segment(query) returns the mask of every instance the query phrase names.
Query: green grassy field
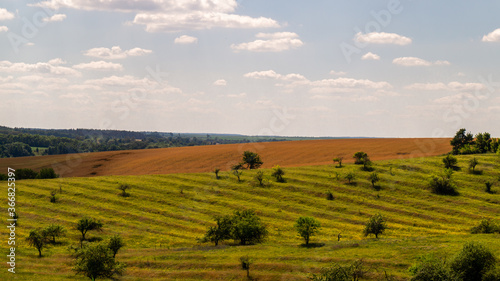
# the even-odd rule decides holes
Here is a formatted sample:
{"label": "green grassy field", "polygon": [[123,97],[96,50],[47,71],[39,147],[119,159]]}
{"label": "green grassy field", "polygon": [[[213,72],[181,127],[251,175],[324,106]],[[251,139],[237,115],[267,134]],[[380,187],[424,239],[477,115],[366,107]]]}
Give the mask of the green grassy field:
{"label": "green grassy field", "polygon": [[[271,180],[269,187],[258,187],[253,180],[256,171],[244,171],[241,184],[228,172],[224,172],[221,179],[216,180],[214,174],[184,174],[133,176],[112,176],[88,178],[65,178],[50,180],[26,180],[17,182],[17,209],[20,217],[17,229],[16,274],[8,273],[6,262],[0,274],[0,280],[88,280],[73,273],[68,247],[78,245],[79,232],[73,229],[76,221],[85,216],[99,218],[104,224],[103,232],[89,232],[87,236],[107,238],[115,234],[121,234],[126,244],[116,257],[128,267],[121,280],[246,280],[246,272],[240,268],[239,257],[248,255],[255,260],[249,273],[256,280],[307,280],[308,275],[334,262],[347,263],[362,258],[373,269],[368,280],[383,280],[384,271],[399,280],[407,280],[409,268],[419,256],[432,252],[439,252],[451,257],[468,241],[480,241],[500,257],[500,235],[471,235],[469,230],[483,218],[499,219],[500,215],[500,158],[495,155],[476,156],[483,175],[474,175],[467,172],[467,162],[472,156],[458,156],[460,169],[453,176],[460,196],[443,196],[432,194],[428,189],[429,176],[442,171],[441,157],[406,159],[376,162],[374,166],[380,177],[379,190],[374,189],[368,179],[370,172],[361,171],[359,166],[350,164],[342,168],[334,168],[333,165],[291,168],[285,170],[286,183],[277,183]],[[202,237],[208,226],[213,225],[212,216],[229,213],[246,208],[254,209],[268,227],[269,237],[265,243],[251,246],[234,246],[230,240],[215,248],[212,244],[199,244],[196,239]],[[38,258],[36,249],[28,247],[24,239],[31,229],[47,226],[52,223],[63,225],[67,230],[67,236],[61,239],[62,244],[44,249],[42,258]],[[320,234],[312,237],[311,242],[323,246],[306,249],[292,226],[299,216],[313,216],[322,223]],[[362,230],[369,217],[379,212],[387,218],[389,229],[378,240],[372,237],[363,237]],[[335,180],[335,173],[344,174],[351,170],[356,173],[355,184],[348,184],[345,179]],[[123,183],[131,185],[130,197],[121,197],[117,186]],[[2,231],[4,241],[0,243],[6,261],[8,232]],[[494,182],[494,194],[485,193],[484,181]],[[50,204],[49,197],[51,190],[56,190],[60,201]],[[326,200],[327,191],[333,192],[334,200]],[[4,220],[7,212],[7,199],[4,200]],[[339,233],[343,235],[341,241],[336,241]]]}

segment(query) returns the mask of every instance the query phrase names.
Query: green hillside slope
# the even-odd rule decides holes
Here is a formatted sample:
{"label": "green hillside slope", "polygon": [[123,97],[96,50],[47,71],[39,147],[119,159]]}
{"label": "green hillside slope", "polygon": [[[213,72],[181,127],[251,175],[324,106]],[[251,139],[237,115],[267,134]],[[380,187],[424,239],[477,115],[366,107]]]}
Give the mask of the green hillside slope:
{"label": "green hillside slope", "polygon": [[[250,273],[256,280],[307,280],[308,274],[336,262],[346,263],[362,258],[372,269],[367,279],[380,280],[386,273],[402,281],[409,277],[408,268],[422,255],[432,252],[446,253],[450,257],[467,241],[480,241],[500,257],[500,234],[471,235],[469,230],[484,218],[500,219],[500,158],[495,155],[476,156],[482,174],[469,174],[466,167],[471,156],[458,156],[460,169],[452,176],[460,194],[456,196],[433,195],[428,188],[429,177],[442,171],[441,157],[376,162],[374,167],[381,179],[375,190],[368,179],[370,172],[361,171],[359,166],[350,164],[342,168],[323,166],[289,168],[285,170],[286,183],[277,183],[270,179],[270,187],[259,187],[253,178],[255,171],[244,171],[241,184],[228,172],[224,172],[221,179],[216,180],[214,174],[184,174],[55,179],[51,180],[26,180],[17,182],[16,206],[20,217],[17,229],[16,274],[7,273],[7,264],[0,273],[0,280],[89,280],[73,273],[68,247],[79,245],[79,232],[74,229],[75,222],[85,216],[101,219],[104,224],[103,232],[89,232],[87,236],[107,238],[120,233],[126,245],[117,255],[117,259],[128,266],[122,280],[246,280],[246,271],[241,269],[239,258],[247,254],[254,259]],[[251,246],[233,246],[230,240],[216,247],[211,244],[199,244],[196,239],[203,236],[208,226],[214,225],[212,216],[232,213],[242,209],[254,209],[268,227],[269,237],[265,243]],[[44,257],[38,258],[38,252],[24,241],[30,230],[46,226],[52,223],[63,225],[68,231],[61,244],[43,250]],[[293,227],[295,220],[301,216],[313,216],[321,222],[322,227],[318,235],[310,239],[320,247],[305,248]],[[378,240],[373,237],[363,237],[362,231],[368,218],[378,212],[387,218],[388,230]],[[117,187],[121,184],[130,184],[129,197],[122,197]],[[342,177],[350,170],[356,173],[355,183],[349,184]],[[493,194],[485,192],[485,181],[494,181]],[[49,197],[52,190],[58,191],[58,203],[50,203]],[[7,232],[3,231],[2,253],[7,253]],[[326,195],[330,190],[335,200],[327,200]],[[5,211],[3,215],[5,222],[7,202],[4,198]],[[342,237],[339,242],[337,237],[340,232]]]}

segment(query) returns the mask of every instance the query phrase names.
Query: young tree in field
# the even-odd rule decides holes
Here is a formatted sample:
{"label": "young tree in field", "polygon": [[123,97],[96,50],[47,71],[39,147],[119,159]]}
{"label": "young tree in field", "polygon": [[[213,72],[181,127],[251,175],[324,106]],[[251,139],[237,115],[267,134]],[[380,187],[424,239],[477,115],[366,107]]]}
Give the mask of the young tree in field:
{"label": "young tree in field", "polygon": [[254,244],[263,242],[267,236],[268,232],[266,228],[262,223],[260,219],[253,210],[246,210],[242,211],[236,211],[232,218],[232,222],[231,235],[233,239],[240,241],[240,245]]}
{"label": "young tree in field", "polygon": [[339,157],[341,156],[334,158],[333,160],[334,164],[337,163],[339,163],[338,166],[335,167],[342,168],[342,165],[343,157]]}
{"label": "young tree in field", "polygon": [[275,177],[276,181],[281,183],[285,182],[284,178],[283,177],[285,174],[284,170],[278,165],[277,164],[274,168],[273,166],[273,171],[272,176]]}
{"label": "young tree in field", "polygon": [[59,237],[64,236],[66,231],[65,230],[63,226],[59,225],[51,224],[43,230],[44,235],[47,237],[53,238],[51,242],[54,244],[56,243],[56,237]]}
{"label": "young tree in field", "polygon": [[232,228],[233,220],[231,216],[216,216],[214,218],[216,222],[216,226],[210,226],[207,231],[204,237],[199,241],[204,242],[213,242],[217,247],[219,242],[232,238]]}
{"label": "young tree in field", "polygon": [[359,151],[361,152],[356,152],[353,157],[354,159],[355,157],[355,164],[363,164],[363,158],[367,156],[368,155],[364,152],[363,152]]}
{"label": "young tree in field", "polygon": [[219,175],[220,169],[219,168],[215,168],[214,171],[215,175],[217,180],[220,179]]}
{"label": "young tree in field", "polygon": [[475,167],[480,163],[478,161],[475,157],[469,160],[469,169],[472,169],[472,173],[476,172],[475,171]]}
{"label": "young tree in field", "polygon": [[372,184],[373,188],[375,188],[375,183],[377,183],[380,179],[377,173],[375,172],[374,172],[370,174],[370,180]]}
{"label": "young tree in field", "polygon": [[363,154],[362,161],[363,166],[362,170],[367,171],[372,171],[373,169],[372,167],[371,169],[372,162],[367,154],[365,154],[364,156]]}
{"label": "young tree in field", "polygon": [[305,240],[305,245],[308,246],[309,244],[310,237],[316,234],[321,226],[319,221],[312,217],[300,217],[296,222],[294,226],[297,231],[301,237]]}
{"label": "young tree in field", "polygon": [[466,145],[469,145],[473,143],[473,136],[471,132],[467,133],[465,128],[463,128],[458,131],[457,132],[455,136],[450,142],[450,143],[453,147],[453,151],[452,149],[453,154],[459,154],[460,149]]}
{"label": "young tree in field", "polygon": [[39,254],[39,257],[42,257],[42,250],[48,242],[47,238],[45,234],[42,230],[38,229],[36,230],[31,230],[28,237],[27,236],[26,240],[30,246],[34,247],[38,250]]}
{"label": "young tree in field", "polygon": [[116,255],[119,249],[120,249],[125,245],[123,241],[120,236],[121,235],[115,235],[111,237],[108,244],[109,250],[110,248],[113,254],[113,258],[115,258]]}
{"label": "young tree in field", "polygon": [[115,261],[112,250],[104,243],[97,243],[95,244],[90,244],[77,251],[75,255],[76,257],[75,264],[73,269],[78,274],[82,274],[92,280],[96,280],[99,278],[112,278],[114,274],[120,275],[123,273],[125,265]]}
{"label": "young tree in field", "polygon": [[373,216],[372,216],[367,223],[363,232],[364,235],[367,236],[370,234],[374,234],[377,239],[378,239],[378,235],[383,234],[383,233],[387,227],[386,225],[386,221],[385,220],[381,214],[377,214]]}
{"label": "young tree in field", "polygon": [[446,170],[447,169],[456,169],[457,167],[456,165],[458,162],[457,158],[449,154],[445,156],[442,161],[443,161]]}
{"label": "young tree in field", "polygon": [[347,179],[349,184],[355,179],[355,174],[353,172],[349,172],[345,175],[345,179]]}
{"label": "young tree in field", "polygon": [[131,187],[127,184],[122,184],[117,188],[122,191],[121,196],[126,197],[130,195],[126,192],[126,191],[130,189]]}
{"label": "young tree in field", "polygon": [[238,169],[235,167],[233,167],[232,170],[233,176],[234,174],[237,178],[238,182],[241,182],[241,179],[240,178],[243,172]]}
{"label": "young tree in field", "polygon": [[247,256],[249,255],[240,257],[240,261],[241,263],[242,269],[247,271],[247,278],[250,279],[250,275],[249,270],[250,272],[250,266],[253,262],[253,260],[252,259]]}
{"label": "young tree in field", "polygon": [[492,193],[491,187],[493,186],[493,183],[489,181],[487,181],[486,183],[485,181],[486,192],[488,193]]}
{"label": "young tree in field", "polygon": [[243,156],[242,163],[240,164],[245,165],[247,165],[247,168],[250,169],[258,169],[263,163],[258,154],[250,151],[244,151]]}
{"label": "young tree in field", "polygon": [[81,242],[85,241],[86,240],[85,236],[88,231],[97,230],[101,230],[103,226],[103,224],[99,221],[92,218],[90,218],[86,217],[81,219],[77,222],[76,229],[81,232],[82,236],[81,238]]}
{"label": "young tree in field", "polygon": [[264,172],[260,170],[258,170],[254,178],[258,181],[260,186],[264,186]]}

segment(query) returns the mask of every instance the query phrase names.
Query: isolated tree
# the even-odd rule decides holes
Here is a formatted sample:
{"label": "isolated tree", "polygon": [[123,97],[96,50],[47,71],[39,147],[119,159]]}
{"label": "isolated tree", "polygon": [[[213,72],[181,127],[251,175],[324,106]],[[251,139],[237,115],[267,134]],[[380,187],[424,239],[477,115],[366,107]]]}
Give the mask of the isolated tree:
{"label": "isolated tree", "polygon": [[486,133],[478,133],[475,137],[475,143],[474,143],[480,154],[481,153],[485,153],[490,151],[492,142],[491,136],[489,133],[485,132]]}
{"label": "isolated tree", "polygon": [[310,237],[316,234],[321,226],[319,221],[312,217],[299,217],[294,226],[298,233],[305,241],[305,245],[308,246],[309,244]]}
{"label": "isolated tree", "polygon": [[472,169],[473,174],[475,172],[475,168],[479,163],[478,161],[475,157],[469,160],[469,169]]}
{"label": "isolated tree", "polygon": [[42,257],[42,249],[44,248],[48,241],[46,236],[42,229],[37,229],[35,230],[31,230],[28,237],[26,238],[26,242],[27,240],[29,246],[35,247],[38,251],[39,253],[39,257]]}
{"label": "isolated tree", "polygon": [[377,214],[373,216],[372,216],[367,223],[363,232],[364,235],[367,236],[370,234],[374,234],[377,239],[378,239],[378,235],[383,234],[383,233],[387,227],[386,222],[384,218],[381,214]]}
{"label": "isolated tree", "polygon": [[339,163],[339,165],[335,167],[342,168],[342,165],[343,157],[340,156],[333,159],[334,164],[337,163]]}
{"label": "isolated tree", "polygon": [[372,172],[374,173],[371,173],[369,178],[372,184],[373,188],[375,188],[375,183],[377,183],[380,179],[377,173],[376,172]]}
{"label": "isolated tree", "polygon": [[92,218],[91,218],[86,217],[81,219],[77,222],[76,229],[81,232],[82,235],[81,240],[82,242],[86,240],[85,236],[88,231],[97,230],[101,230],[103,226],[103,224],[99,221]]}
{"label": "isolated tree", "polygon": [[240,257],[240,260],[242,269],[247,271],[247,278],[250,279],[250,275],[249,270],[250,272],[250,266],[253,262],[253,260],[252,259],[247,256],[249,255]]}
{"label": "isolated tree", "polygon": [[104,243],[97,243],[95,244],[90,244],[77,251],[75,255],[76,258],[73,270],[78,274],[82,274],[92,280],[96,280],[99,278],[112,278],[114,274],[121,275],[124,270],[124,265],[115,261],[112,250]]}
{"label": "isolated tree", "polygon": [[278,165],[277,164],[274,168],[273,166],[273,171],[272,176],[275,177],[276,181],[281,183],[285,182],[284,178],[283,177],[285,174],[284,170]]}
{"label": "isolated tree", "polygon": [[131,187],[127,184],[122,184],[117,188],[122,191],[121,196],[126,197],[130,195],[126,192],[126,191],[130,189]]}
{"label": "isolated tree", "polygon": [[215,168],[214,171],[215,175],[217,180],[220,179],[219,175],[220,169],[219,168]]}
{"label": "isolated tree", "polygon": [[452,260],[451,264],[451,268],[461,281],[477,281],[482,279],[486,272],[494,267],[496,259],[492,252],[488,249],[482,245],[474,242],[469,242],[464,245],[462,251]]}
{"label": "isolated tree", "polygon": [[372,162],[367,154],[365,154],[362,158],[362,166],[363,164],[362,170],[366,171],[370,171],[374,169],[371,168]]}
{"label": "isolated tree", "polygon": [[447,169],[455,169],[457,168],[456,165],[458,161],[457,158],[452,155],[448,154],[442,160],[444,164],[446,170]]}
{"label": "isolated tree", "polygon": [[108,244],[109,250],[110,248],[113,254],[113,258],[115,258],[116,255],[120,248],[121,249],[125,245],[120,235],[117,234],[117,235],[112,236],[109,241]]}
{"label": "isolated tree", "polygon": [[247,168],[250,169],[258,169],[263,163],[260,158],[260,156],[256,153],[249,151],[244,151],[243,156],[242,163],[240,164],[245,165],[247,165]]}
{"label": "isolated tree", "polygon": [[43,232],[46,237],[52,238],[52,240],[51,242],[55,244],[56,242],[56,237],[60,237],[64,236],[66,231],[65,230],[63,226],[59,225],[52,224],[43,229]]}
{"label": "isolated tree", "polygon": [[232,218],[232,222],[231,235],[233,239],[240,241],[240,245],[254,244],[263,242],[267,236],[268,232],[266,228],[262,223],[260,219],[253,210],[245,210],[243,211],[235,211],[235,212]]}
{"label": "isolated tree", "polygon": [[345,179],[347,179],[349,184],[351,183],[351,181],[355,179],[355,174],[353,172],[349,172],[345,175]]}
{"label": "isolated tree", "polygon": [[50,198],[50,202],[52,203],[56,203],[58,198],[56,195],[56,191],[51,191],[51,193],[49,194],[51,194],[49,198]]}
{"label": "isolated tree", "polygon": [[485,182],[485,185],[486,189],[485,189],[487,193],[492,193],[492,190],[491,189],[493,185],[493,183],[489,181]]}
{"label": "isolated tree", "polygon": [[491,219],[483,219],[479,224],[471,229],[471,233],[474,234],[491,234],[496,232],[500,232],[500,227],[495,224]]}
{"label": "isolated tree", "polygon": [[353,157],[354,159],[355,157],[355,164],[363,164],[363,158],[367,156],[368,155],[364,152],[363,152],[359,151],[361,152],[356,152]]}
{"label": "isolated tree", "polygon": [[467,133],[465,128],[463,128],[458,131],[454,137],[450,142],[450,143],[453,147],[453,151],[452,149],[453,154],[459,154],[460,149],[466,145],[469,145],[473,143],[473,136],[471,132]]}
{"label": "isolated tree", "polygon": [[233,218],[230,216],[215,216],[214,218],[216,222],[216,226],[210,226],[207,231],[205,235],[201,240],[201,242],[213,242],[217,246],[219,242],[232,238],[232,226]]}
{"label": "isolated tree", "polygon": [[264,172],[260,170],[258,171],[257,171],[255,176],[254,178],[258,181],[260,186],[264,186]]}

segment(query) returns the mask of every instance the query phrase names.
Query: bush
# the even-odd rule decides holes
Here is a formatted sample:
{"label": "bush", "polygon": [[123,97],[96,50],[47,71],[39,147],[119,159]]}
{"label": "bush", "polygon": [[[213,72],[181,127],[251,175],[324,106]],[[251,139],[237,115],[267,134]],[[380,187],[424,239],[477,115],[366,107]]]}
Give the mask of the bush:
{"label": "bush", "polygon": [[122,274],[125,266],[118,262],[116,262],[111,249],[105,243],[99,243],[92,245],[88,245],[77,251],[75,255],[76,256],[75,265],[73,269],[78,274],[82,274],[92,280],[96,280],[98,278],[112,278],[114,274],[120,275]]}
{"label": "bush", "polygon": [[49,179],[56,178],[58,177],[53,168],[42,168],[39,172],[36,177],[38,179]]}
{"label": "bush", "polygon": [[55,191],[51,191],[50,202],[52,203],[56,203],[58,198],[56,197],[56,193]]}
{"label": "bush", "polygon": [[470,242],[465,244],[462,250],[454,259],[451,263],[451,268],[456,275],[460,280],[467,281],[475,281],[482,280],[483,275],[485,275],[489,270],[493,269],[495,264],[496,260],[492,252],[485,247],[480,244],[474,242]]}
{"label": "bush", "polygon": [[117,188],[122,191],[121,196],[126,197],[130,196],[130,194],[126,192],[127,190],[131,188],[128,184],[122,184]]}
{"label": "bush", "polygon": [[284,170],[278,165],[276,165],[273,169],[273,171],[272,176],[275,177],[276,181],[281,183],[285,182],[285,181],[283,177],[285,174]]}
{"label": "bush", "polygon": [[442,161],[443,161],[446,170],[447,169],[457,169],[457,167],[456,165],[458,162],[457,158],[450,154],[449,154],[444,157]]}
{"label": "bush", "polygon": [[298,233],[305,241],[305,245],[308,246],[309,244],[310,237],[316,234],[321,226],[319,222],[319,221],[314,218],[310,217],[300,217],[296,222],[294,226]]}
{"label": "bush", "polygon": [[369,178],[372,184],[373,188],[375,188],[375,183],[379,181],[380,179],[377,173],[375,172],[369,175],[371,176]]}
{"label": "bush", "polygon": [[264,186],[264,181],[265,177],[264,176],[264,172],[260,170],[259,169],[256,174],[254,178],[256,179],[254,180],[257,180],[260,186]]}
{"label": "bush", "polygon": [[335,167],[340,168],[342,168],[342,165],[343,157],[337,157],[333,159],[334,164],[337,163],[339,163],[339,165]]}
{"label": "bush", "polygon": [[413,276],[409,281],[450,281],[454,280],[451,273],[448,262],[445,259],[439,258],[433,255],[427,255],[419,258],[419,263],[414,265],[410,267],[409,271]]}
{"label": "bush", "polygon": [[439,195],[450,195],[455,196],[459,194],[451,180],[452,170],[446,170],[445,173],[439,176],[434,175],[431,180],[429,184],[432,192]]}
{"label": "bush", "polygon": [[327,200],[331,200],[330,201],[334,200],[334,196],[331,191],[329,191],[326,196]]}
{"label": "bush", "polygon": [[0,173],[0,181],[7,181],[8,179],[8,175],[6,174]]}
{"label": "bush", "polygon": [[345,179],[347,179],[349,184],[355,179],[355,174],[353,172],[349,172],[345,175]]}
{"label": "bush", "polygon": [[483,219],[479,224],[471,229],[471,233],[474,234],[489,234],[497,232],[500,232],[500,228],[490,219]]}
{"label": "bush", "polygon": [[361,152],[356,152],[353,157],[354,159],[355,157],[355,164],[361,165],[359,164],[364,164],[363,158],[368,156],[367,155],[365,152],[363,152],[359,151]]}
{"label": "bush", "polygon": [[30,179],[34,179],[37,177],[37,173],[31,169],[27,168],[20,168],[22,169],[17,169],[15,175],[16,180]]}
{"label": "bush", "polygon": [[59,225],[52,224],[48,226],[43,230],[44,237],[45,236],[52,239],[51,243],[55,244],[56,242],[56,237],[60,237],[65,235],[66,231],[63,226]]}
{"label": "bush", "polygon": [[472,170],[472,174],[473,173],[475,172],[475,168],[479,163],[479,162],[475,157],[469,160],[469,170]]}
{"label": "bush", "polygon": [[378,239],[378,235],[383,234],[387,228],[385,219],[384,218],[381,214],[377,214],[373,216],[372,216],[367,223],[364,230],[363,231],[364,236],[368,236],[370,234],[374,234],[377,239]]}
{"label": "bush", "polygon": [[371,269],[365,269],[365,262],[361,259],[356,261],[355,261],[348,265],[343,266],[338,264],[333,264],[332,266],[322,269],[320,274],[313,274],[309,278],[313,281],[357,281],[361,278],[365,276]]}

